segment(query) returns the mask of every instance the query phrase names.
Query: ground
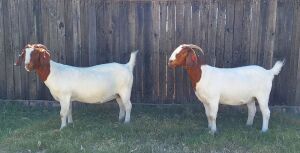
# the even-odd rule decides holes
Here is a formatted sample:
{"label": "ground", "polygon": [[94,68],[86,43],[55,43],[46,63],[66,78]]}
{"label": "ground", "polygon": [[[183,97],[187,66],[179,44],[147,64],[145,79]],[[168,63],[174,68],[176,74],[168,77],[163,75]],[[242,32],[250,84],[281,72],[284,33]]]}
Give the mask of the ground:
{"label": "ground", "polygon": [[270,130],[265,134],[260,133],[261,123],[261,112],[257,112],[253,127],[246,127],[247,112],[243,109],[239,110],[231,108],[221,108],[217,121],[218,133],[214,137],[208,133],[207,122],[203,108],[201,104],[193,106],[151,106],[133,105],[131,121],[128,125],[118,122],[118,107],[115,105],[90,105],[74,109],[73,118],[75,123],[60,131],[58,129],[60,125],[59,108],[25,107],[19,104],[5,104],[0,107],[0,152],[49,152],[57,153],[70,152],[74,153],[79,152],[96,152],[119,153],[137,152],[144,153],[152,152],[156,153],[163,152],[175,153],[190,152],[261,152],[265,153],[288,152],[299,152],[300,148],[300,117],[292,114],[273,112],[270,119]]}

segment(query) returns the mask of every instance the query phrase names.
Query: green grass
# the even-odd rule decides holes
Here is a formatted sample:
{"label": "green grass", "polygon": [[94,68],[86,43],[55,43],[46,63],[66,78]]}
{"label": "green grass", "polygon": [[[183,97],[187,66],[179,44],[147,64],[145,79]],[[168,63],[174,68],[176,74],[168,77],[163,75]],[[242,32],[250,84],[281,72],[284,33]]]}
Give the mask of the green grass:
{"label": "green grass", "polygon": [[91,105],[81,108],[75,108],[73,112],[74,125],[70,125],[61,131],[58,130],[60,123],[59,108],[52,109],[23,107],[17,104],[0,105],[0,152],[50,152],[57,153],[70,152],[74,153],[79,152],[106,152],[110,153],[129,152],[139,152],[143,153],[152,152],[168,152],[172,153],[193,152],[259,152],[263,153],[290,152],[299,152],[300,148],[300,117],[292,114],[272,113],[270,121],[269,131],[264,134],[260,133],[261,123],[261,112],[257,112],[253,127],[245,127],[247,115],[247,111],[240,111],[230,108],[221,108],[218,115],[217,126],[219,131],[217,135],[213,136],[208,133],[207,122],[203,108],[199,107],[178,106],[157,107],[159,106],[142,106],[134,105],[132,110],[131,121],[129,124],[123,124],[118,122],[118,106],[96,105]]}

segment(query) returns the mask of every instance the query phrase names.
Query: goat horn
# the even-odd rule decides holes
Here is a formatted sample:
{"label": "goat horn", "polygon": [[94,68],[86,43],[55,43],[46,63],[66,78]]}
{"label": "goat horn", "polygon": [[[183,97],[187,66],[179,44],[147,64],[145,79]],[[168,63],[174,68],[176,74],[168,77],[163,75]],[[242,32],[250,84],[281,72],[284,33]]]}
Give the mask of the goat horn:
{"label": "goat horn", "polygon": [[202,49],[198,46],[193,44],[186,44],[182,45],[184,46],[197,49],[201,51],[204,56],[204,53]]}

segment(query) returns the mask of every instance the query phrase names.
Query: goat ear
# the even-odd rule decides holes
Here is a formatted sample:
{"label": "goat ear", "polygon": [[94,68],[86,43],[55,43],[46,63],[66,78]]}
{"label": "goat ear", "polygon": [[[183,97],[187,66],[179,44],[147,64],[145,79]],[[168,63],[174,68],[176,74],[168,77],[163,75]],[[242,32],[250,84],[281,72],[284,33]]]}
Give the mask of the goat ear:
{"label": "goat ear", "polygon": [[46,51],[45,50],[42,52],[40,52],[40,56],[39,59],[40,57],[40,62],[41,66],[44,66],[50,62],[50,54]]}
{"label": "goat ear", "polygon": [[189,52],[187,57],[186,60],[186,66],[191,67],[193,67],[197,65],[197,55],[192,52]]}

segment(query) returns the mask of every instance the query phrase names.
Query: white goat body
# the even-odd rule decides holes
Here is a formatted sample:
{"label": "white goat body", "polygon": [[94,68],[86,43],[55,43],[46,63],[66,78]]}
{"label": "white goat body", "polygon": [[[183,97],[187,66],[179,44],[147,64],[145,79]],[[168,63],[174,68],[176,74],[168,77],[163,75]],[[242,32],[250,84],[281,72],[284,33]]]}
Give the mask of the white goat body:
{"label": "white goat body", "polygon": [[275,75],[279,74],[280,70],[284,63],[281,61],[277,61],[273,68],[269,70],[267,70],[259,66],[254,65],[235,68],[218,68],[206,65],[201,65],[202,75],[200,81],[196,85],[196,89],[195,93],[201,102],[202,101],[206,110],[206,114],[208,117],[208,123],[212,133],[216,132],[216,120],[218,109],[219,103],[229,105],[238,105],[247,104],[248,108],[248,116],[247,125],[252,125],[256,110],[255,101],[256,99],[258,101],[263,117],[262,133],[268,130],[268,124],[269,120],[270,112],[268,105],[270,92],[272,87],[272,81]]}
{"label": "white goat body", "polygon": [[202,65],[201,67],[202,73],[201,80],[197,83],[196,88],[196,93],[199,97],[201,101],[208,100],[212,98],[219,97],[220,104],[233,105],[237,105],[246,104],[250,102],[253,102],[253,98],[268,94],[270,91],[272,86],[272,82],[274,75],[279,73],[280,69],[277,68],[282,66],[282,62],[278,62],[272,70],[267,70],[259,66],[254,65],[235,68],[218,68],[207,65]]}
{"label": "white goat body", "polygon": [[128,66],[122,64],[114,63],[104,64],[86,68],[79,68],[61,64],[51,61],[50,64],[50,73],[47,80],[44,82],[49,89],[54,98],[59,101],[62,97],[69,96],[71,101],[78,101],[88,103],[101,103],[109,101],[116,98],[118,93],[125,92],[129,92],[123,90],[130,90],[132,83],[133,79],[132,72]]}
{"label": "white goat body", "polygon": [[119,120],[122,120],[125,116],[125,123],[130,122],[130,117],[131,109],[132,105],[130,100],[131,92],[133,81],[133,70],[135,63],[137,51],[132,53],[131,54],[130,60],[127,64],[111,63],[98,65],[84,68],[80,67],[76,67],[65,65],[51,61],[50,62],[50,73],[47,78],[44,82],[49,89],[51,93],[55,100],[59,101],[61,105],[61,129],[66,126],[67,118],[68,116],[68,123],[72,123],[72,110],[71,101],[78,101],[86,103],[103,103],[114,99],[118,102],[120,109]]}

